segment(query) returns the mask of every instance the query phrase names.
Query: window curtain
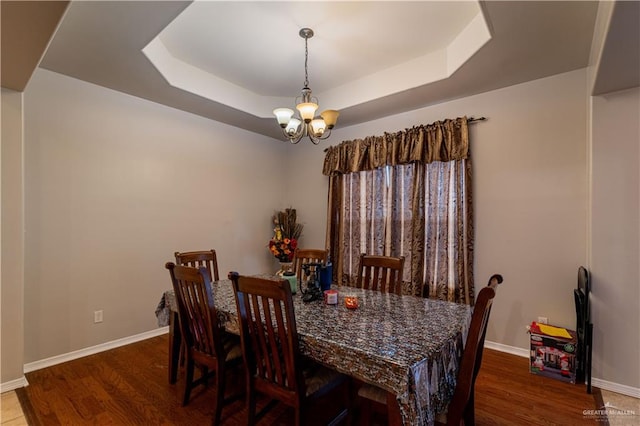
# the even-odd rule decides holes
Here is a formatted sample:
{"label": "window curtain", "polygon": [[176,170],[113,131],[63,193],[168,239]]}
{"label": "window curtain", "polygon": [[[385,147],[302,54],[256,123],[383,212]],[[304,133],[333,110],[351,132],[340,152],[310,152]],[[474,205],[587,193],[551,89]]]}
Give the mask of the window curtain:
{"label": "window curtain", "polygon": [[333,258],[335,278],[341,284],[353,284],[356,278],[360,253],[405,257],[403,293],[469,304],[474,302],[473,269],[473,232],[471,186],[471,164],[469,153],[467,118],[463,117],[415,127],[395,133],[344,142],[327,150],[323,171],[329,178],[327,244]]}

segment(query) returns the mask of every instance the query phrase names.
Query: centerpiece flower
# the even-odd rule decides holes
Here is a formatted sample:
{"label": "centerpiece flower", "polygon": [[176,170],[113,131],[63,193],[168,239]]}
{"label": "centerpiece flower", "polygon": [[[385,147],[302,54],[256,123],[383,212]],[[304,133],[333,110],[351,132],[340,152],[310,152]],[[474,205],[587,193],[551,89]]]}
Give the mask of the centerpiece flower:
{"label": "centerpiece flower", "polygon": [[297,223],[297,217],[296,210],[292,208],[288,208],[273,215],[274,231],[274,237],[268,242],[268,247],[272,254],[282,263],[288,263],[293,261],[294,255],[298,240],[302,232],[303,226],[302,224]]}
{"label": "centerpiece flower", "polygon": [[298,240],[294,239],[285,238],[280,240],[271,239],[269,243],[269,248],[272,254],[281,262],[292,262],[293,260],[295,249],[297,246],[297,241]]}

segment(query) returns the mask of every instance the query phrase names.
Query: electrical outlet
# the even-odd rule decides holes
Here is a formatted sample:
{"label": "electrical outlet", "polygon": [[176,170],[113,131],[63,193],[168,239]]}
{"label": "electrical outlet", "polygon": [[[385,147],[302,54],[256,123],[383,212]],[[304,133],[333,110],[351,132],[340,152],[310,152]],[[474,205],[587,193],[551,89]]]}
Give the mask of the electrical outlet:
{"label": "electrical outlet", "polygon": [[99,310],[94,312],[94,323],[99,323],[103,322],[103,311],[101,310]]}
{"label": "electrical outlet", "polygon": [[537,322],[541,324],[548,324],[548,318],[546,317],[538,317],[538,321]]}

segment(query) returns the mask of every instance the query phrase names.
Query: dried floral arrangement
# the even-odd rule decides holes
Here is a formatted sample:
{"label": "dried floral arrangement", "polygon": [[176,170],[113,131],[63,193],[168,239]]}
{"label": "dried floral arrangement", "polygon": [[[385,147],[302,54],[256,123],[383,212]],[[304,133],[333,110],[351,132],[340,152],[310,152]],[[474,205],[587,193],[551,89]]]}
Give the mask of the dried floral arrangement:
{"label": "dried floral arrangement", "polygon": [[275,227],[280,229],[282,238],[296,239],[297,241],[301,235],[303,228],[302,224],[297,223],[297,216],[296,209],[291,208],[287,208],[284,210],[276,213],[273,218],[274,223]]}

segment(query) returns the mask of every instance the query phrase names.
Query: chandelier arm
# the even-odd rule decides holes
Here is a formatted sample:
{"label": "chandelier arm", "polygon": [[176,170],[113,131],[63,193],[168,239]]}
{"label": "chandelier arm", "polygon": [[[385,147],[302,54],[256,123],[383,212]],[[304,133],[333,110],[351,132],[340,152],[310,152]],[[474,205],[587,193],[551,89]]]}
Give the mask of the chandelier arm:
{"label": "chandelier arm", "polygon": [[318,145],[320,141],[321,138],[314,137],[310,132],[308,135],[309,140],[315,145]]}
{"label": "chandelier arm", "polygon": [[327,129],[321,136],[315,136],[310,129],[310,124],[302,122],[300,128],[295,134],[291,135],[288,134],[284,128],[282,131],[285,136],[290,142],[292,144],[296,144],[300,142],[304,136],[307,136],[312,143],[316,145],[322,140],[329,138],[331,134],[331,129]]}
{"label": "chandelier arm", "polygon": [[328,138],[330,136],[331,132],[330,130],[326,130],[321,136],[316,136],[311,133],[309,133],[309,138],[315,143],[313,144],[318,144],[320,140],[324,140]]}
{"label": "chandelier arm", "polygon": [[324,140],[330,137],[331,133],[331,129],[328,129],[328,127],[320,138],[319,136],[319,139]]}
{"label": "chandelier arm", "polygon": [[297,143],[301,140],[304,135],[304,123],[302,123],[301,126],[300,130],[299,130],[291,136],[284,127],[282,131],[284,135],[292,144],[296,144]]}
{"label": "chandelier arm", "polygon": [[330,135],[332,130],[328,129],[320,136],[315,136],[311,130],[307,129],[307,134],[312,143],[316,145],[322,140],[323,140],[327,139]]}
{"label": "chandelier arm", "polygon": [[289,138],[289,141],[291,144],[295,144],[299,143],[302,138],[303,135],[301,134],[294,138]]}

